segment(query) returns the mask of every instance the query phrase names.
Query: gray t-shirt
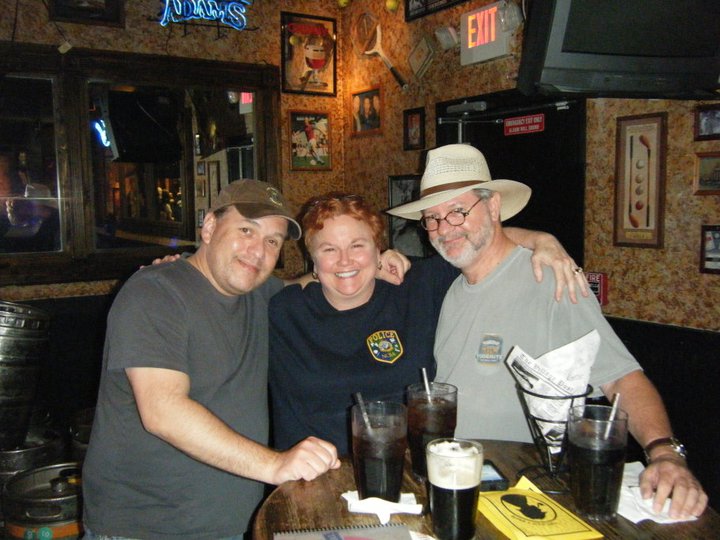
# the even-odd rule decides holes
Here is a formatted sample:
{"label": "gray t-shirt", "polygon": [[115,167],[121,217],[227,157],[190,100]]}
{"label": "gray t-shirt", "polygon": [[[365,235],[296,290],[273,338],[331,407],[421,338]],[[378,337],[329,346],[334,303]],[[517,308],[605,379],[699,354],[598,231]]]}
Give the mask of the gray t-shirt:
{"label": "gray t-shirt", "polygon": [[530,263],[531,251],[518,247],[481,283],[470,285],[462,274],[454,282],[445,297],[436,334],[435,355],[438,364],[436,381],[451,383],[458,387],[458,421],[456,431],[457,437],[495,439],[533,442],[515,388],[515,382],[504,362],[509,350],[516,345],[535,358],[578,339],[596,328],[601,336],[601,345],[591,372],[590,382],[598,395],[600,386],[641,368],[606,321],[593,294],[588,298],[579,296],[579,304],[572,304],[565,295],[560,303],[554,300],[554,279],[546,270],[542,284],[535,281]]}
{"label": "gray t-shirt", "polygon": [[191,380],[190,397],[204,406],[240,434],[266,445],[268,437],[267,381],[268,347],[267,305],[270,297],[281,289],[282,283],[273,277],[252,293],[235,297],[221,295],[202,274],[183,259],[173,263],[149,267],[139,271],[124,285],[114,302],[109,315],[99,395],[91,438],[83,470],[84,522],[96,534],[148,539],[212,539],[242,534],[247,528],[252,514],[262,497],[263,485],[219,470],[195,460],[143,429],[125,370],[130,367],[152,367],[176,370],[188,374]]}

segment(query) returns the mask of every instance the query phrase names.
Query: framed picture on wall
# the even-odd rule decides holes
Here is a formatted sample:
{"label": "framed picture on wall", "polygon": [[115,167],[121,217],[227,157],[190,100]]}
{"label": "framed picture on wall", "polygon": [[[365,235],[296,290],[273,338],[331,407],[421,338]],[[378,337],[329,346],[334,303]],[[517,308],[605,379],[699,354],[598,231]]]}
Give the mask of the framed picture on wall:
{"label": "framed picture on wall", "polygon": [[336,19],[285,12],[281,12],[281,46],[282,92],[335,96],[336,92]]}
{"label": "framed picture on wall", "polygon": [[720,274],[720,225],[702,225],[701,230],[701,245],[700,268],[700,273],[707,273]]}
{"label": "framed picture on wall", "polygon": [[351,127],[351,137],[364,136],[378,134],[382,132],[383,107],[380,87],[375,87],[351,93],[350,100],[350,108],[352,120]]}
{"label": "framed picture on wall", "polygon": [[466,1],[468,0],[405,0],[405,21],[410,21],[455,5]]}
{"label": "framed picture on wall", "polygon": [[663,247],[667,128],[667,113],[656,113],[652,114],[617,118],[616,143],[615,199],[614,218],[614,245],[621,246],[659,248]]}
{"label": "framed picture on wall", "polygon": [[220,162],[216,160],[208,161],[208,203],[207,201],[208,207],[210,207],[214,199],[218,194],[224,185],[222,185],[220,171]]}
{"label": "framed picture on wall", "polygon": [[206,197],[207,192],[206,189],[206,183],[205,179],[196,179],[195,182],[196,192],[196,196],[202,198]]}
{"label": "framed picture on wall", "polygon": [[206,162],[204,161],[198,161],[196,165],[196,174],[199,176],[204,176],[206,173]]}
{"label": "framed picture on wall", "polygon": [[705,153],[697,153],[695,157],[695,171],[693,181],[694,195],[720,195],[720,152],[707,152]]}
{"label": "framed picture on wall", "polygon": [[64,22],[122,27],[124,27],[124,0],[97,0],[93,1],[71,0],[48,0],[49,20]]}
{"label": "framed picture on wall", "polygon": [[710,105],[697,106],[695,110],[694,135],[694,141],[707,140],[713,140],[720,139],[720,104],[714,104]]}
{"label": "framed picture on wall", "polygon": [[408,62],[413,72],[418,79],[423,76],[432,62],[434,54],[434,48],[430,40],[427,36],[422,36],[415,46],[413,48],[408,57]]}
{"label": "framed picture on wall", "polygon": [[290,165],[290,170],[331,170],[332,166],[330,146],[330,115],[326,112],[296,111],[289,111],[289,138],[291,142],[290,154],[291,158]]}
{"label": "framed picture on wall", "polygon": [[[419,221],[405,219],[393,216],[388,216],[389,247],[397,250],[408,256],[424,257],[430,254],[432,250],[427,239],[427,234],[421,226]],[[421,175],[415,174],[389,176],[388,183],[388,201],[391,208],[419,198]]]}
{"label": "framed picture on wall", "polygon": [[424,107],[420,107],[403,111],[403,146],[404,150],[421,150],[425,148],[425,111]]}
{"label": "framed picture on wall", "polygon": [[200,228],[203,226],[204,221],[206,213],[206,209],[201,209],[197,210],[197,227]]}

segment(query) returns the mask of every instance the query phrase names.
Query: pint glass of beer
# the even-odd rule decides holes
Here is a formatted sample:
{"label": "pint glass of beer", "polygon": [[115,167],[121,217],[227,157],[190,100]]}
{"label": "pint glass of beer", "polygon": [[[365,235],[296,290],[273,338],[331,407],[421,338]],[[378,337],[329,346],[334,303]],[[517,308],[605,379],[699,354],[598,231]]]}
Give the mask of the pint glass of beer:
{"label": "pint glass of beer", "polygon": [[407,448],[407,410],[404,404],[384,401],[374,401],[363,405],[355,404],[351,411],[352,447],[354,474],[360,498],[377,497],[394,502],[399,501],[403,474],[405,452]]}
{"label": "pint glass of beer", "polygon": [[433,440],[427,445],[426,452],[427,468],[429,484],[429,496],[433,527],[435,534],[439,540],[470,540],[474,535],[477,503],[483,463],[483,446],[475,441],[451,438]]}

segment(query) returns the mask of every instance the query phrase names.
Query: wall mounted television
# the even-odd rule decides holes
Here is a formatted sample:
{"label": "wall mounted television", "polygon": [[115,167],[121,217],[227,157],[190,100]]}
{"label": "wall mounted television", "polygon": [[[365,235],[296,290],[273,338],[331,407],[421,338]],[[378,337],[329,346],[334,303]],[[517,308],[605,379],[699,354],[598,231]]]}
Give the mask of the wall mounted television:
{"label": "wall mounted television", "polygon": [[518,90],[527,95],[544,94],[548,95],[583,94],[589,97],[596,96],[692,99],[720,99],[720,0],[533,0],[530,6],[518,78]]}

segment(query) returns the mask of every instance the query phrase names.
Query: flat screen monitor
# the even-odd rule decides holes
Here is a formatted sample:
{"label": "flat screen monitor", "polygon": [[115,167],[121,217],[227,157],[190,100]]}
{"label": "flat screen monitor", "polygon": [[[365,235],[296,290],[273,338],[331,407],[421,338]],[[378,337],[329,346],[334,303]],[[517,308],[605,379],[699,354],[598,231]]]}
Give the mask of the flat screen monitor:
{"label": "flat screen monitor", "polygon": [[720,0],[534,0],[530,6],[518,80],[518,89],[525,94],[584,94],[590,96],[642,97],[654,98],[703,99],[720,98]]}

